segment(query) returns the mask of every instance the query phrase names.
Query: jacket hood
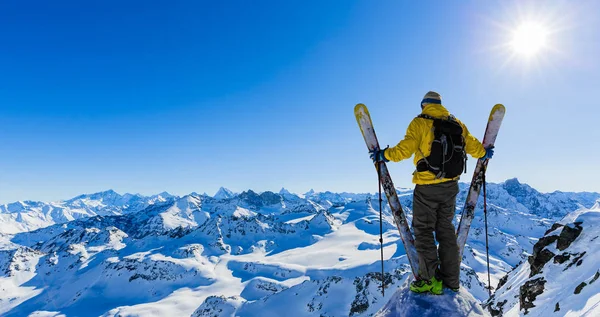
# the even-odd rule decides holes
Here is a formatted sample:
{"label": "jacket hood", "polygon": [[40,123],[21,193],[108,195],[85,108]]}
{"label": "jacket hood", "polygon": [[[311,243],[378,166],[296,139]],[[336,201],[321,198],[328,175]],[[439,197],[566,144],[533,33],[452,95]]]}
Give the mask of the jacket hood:
{"label": "jacket hood", "polygon": [[430,116],[438,118],[441,117],[448,117],[450,114],[448,110],[440,104],[428,104],[423,108],[422,113]]}

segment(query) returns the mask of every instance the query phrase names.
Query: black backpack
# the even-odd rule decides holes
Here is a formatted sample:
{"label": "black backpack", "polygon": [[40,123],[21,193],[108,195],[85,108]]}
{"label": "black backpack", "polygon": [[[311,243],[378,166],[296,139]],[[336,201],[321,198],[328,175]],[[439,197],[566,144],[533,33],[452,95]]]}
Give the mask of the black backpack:
{"label": "black backpack", "polygon": [[433,120],[434,138],[429,156],[418,161],[417,168],[417,172],[429,171],[435,175],[436,179],[449,178],[454,178],[460,175],[463,171],[466,172],[466,162],[467,158],[465,150],[465,141],[462,134],[464,129],[452,115],[447,118],[437,118],[422,114],[417,117],[426,119]]}

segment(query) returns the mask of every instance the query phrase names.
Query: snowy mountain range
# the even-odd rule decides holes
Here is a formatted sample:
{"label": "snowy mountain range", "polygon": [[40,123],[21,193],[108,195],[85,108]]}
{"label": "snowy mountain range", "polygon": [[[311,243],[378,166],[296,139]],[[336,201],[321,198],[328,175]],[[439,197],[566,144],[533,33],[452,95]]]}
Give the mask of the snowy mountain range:
{"label": "snowy mountain range", "polygon": [[128,194],[120,195],[111,189],[107,191],[88,195],[81,195],[65,201],[47,203],[34,201],[20,201],[8,204],[0,205],[0,233],[14,233],[26,231],[30,231],[48,226],[54,224],[100,215],[100,216],[119,215],[141,211],[151,205],[169,200],[176,197],[164,192],[160,194],[148,197],[137,194],[136,195]]}
{"label": "snowy mountain range", "polygon": [[[374,194],[313,192],[297,195],[282,189],[279,193],[246,191],[237,194],[222,187],[215,196],[192,194],[181,197],[164,193],[149,197],[109,191],[51,203],[25,201],[0,206],[0,316],[53,316],[60,314],[73,316],[372,316],[388,302],[412,274],[389,209],[384,208],[385,297],[381,297],[378,197]],[[501,286],[486,307],[490,313],[512,315],[527,314],[538,317],[547,311],[540,308],[555,300],[560,303],[562,313],[599,302],[599,290],[587,274],[593,271],[591,253],[582,256],[582,248],[597,246],[593,233],[599,232],[593,214],[598,212],[599,193],[541,193],[513,178],[501,184],[488,184],[488,214],[492,289]],[[488,301],[483,214],[479,205],[472,227],[461,269],[461,282],[465,292],[480,302]],[[551,260],[533,276],[531,268],[550,255],[543,250],[551,251],[554,259],[570,258],[556,265],[566,266],[575,261],[564,278],[573,283],[586,282],[577,305],[568,305],[556,290],[559,282],[548,282],[543,294],[518,303],[521,287],[545,273],[546,282],[558,275]],[[565,250],[544,241],[544,235],[560,235],[564,227],[578,230],[577,222],[584,230]],[[398,189],[400,199],[411,221],[412,190]],[[467,186],[462,183],[457,206],[464,205]],[[552,225],[562,221],[563,226]]]}

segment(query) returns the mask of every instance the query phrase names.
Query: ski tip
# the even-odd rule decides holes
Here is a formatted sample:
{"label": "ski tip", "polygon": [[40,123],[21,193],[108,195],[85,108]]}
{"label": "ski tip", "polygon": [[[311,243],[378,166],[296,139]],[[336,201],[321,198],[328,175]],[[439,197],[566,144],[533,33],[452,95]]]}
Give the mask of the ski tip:
{"label": "ski tip", "polygon": [[366,114],[366,115],[370,117],[370,115],[367,108],[364,104],[360,103],[359,103],[355,106],[354,111],[354,113],[357,118],[361,117]]}
{"label": "ski tip", "polygon": [[502,104],[497,104],[493,107],[492,112],[499,111],[497,110],[505,111],[505,106]]}
{"label": "ski tip", "polygon": [[489,121],[492,121],[494,117],[498,117],[497,116],[503,117],[505,113],[505,106],[502,104],[496,104],[492,109],[491,113],[490,111]]}

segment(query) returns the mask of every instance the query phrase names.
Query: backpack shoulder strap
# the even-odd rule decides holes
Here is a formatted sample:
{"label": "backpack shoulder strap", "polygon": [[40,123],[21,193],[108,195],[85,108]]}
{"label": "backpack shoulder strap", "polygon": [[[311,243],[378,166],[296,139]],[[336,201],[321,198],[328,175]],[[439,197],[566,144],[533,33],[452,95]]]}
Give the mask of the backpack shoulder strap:
{"label": "backpack shoulder strap", "polygon": [[438,118],[425,114],[420,114],[416,117],[420,118],[432,120],[451,121],[457,122],[457,120],[455,116],[451,114],[448,117],[444,118]]}
{"label": "backpack shoulder strap", "polygon": [[426,114],[421,114],[416,117],[426,119],[432,120],[436,120],[439,119]]}

